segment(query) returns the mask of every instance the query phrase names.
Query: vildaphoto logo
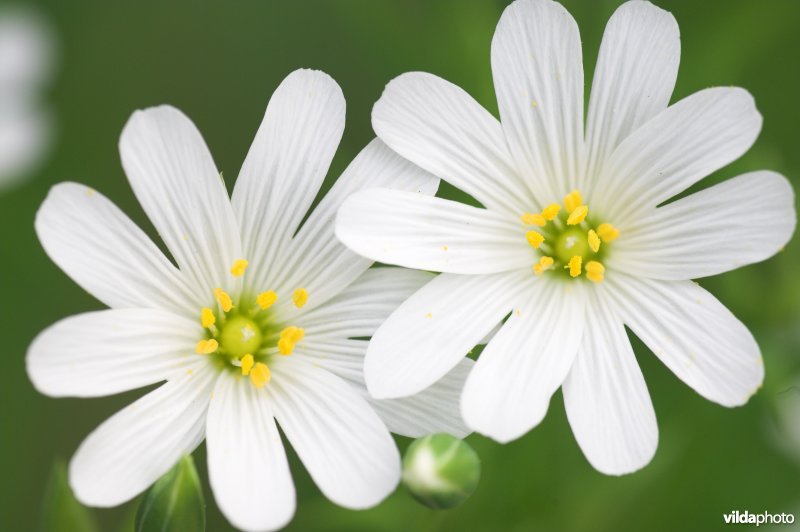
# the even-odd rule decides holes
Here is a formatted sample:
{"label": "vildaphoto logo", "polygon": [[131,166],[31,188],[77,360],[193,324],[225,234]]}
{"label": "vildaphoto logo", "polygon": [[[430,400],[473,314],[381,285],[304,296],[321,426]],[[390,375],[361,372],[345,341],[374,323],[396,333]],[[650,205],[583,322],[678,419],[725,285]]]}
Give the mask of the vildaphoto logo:
{"label": "vildaphoto logo", "polygon": [[770,514],[769,512],[755,513],[751,513],[748,511],[741,512],[736,510],[722,516],[726,524],[754,524],[757,526],[764,524],[793,524],[795,521],[795,516],[790,513],[782,513]]}

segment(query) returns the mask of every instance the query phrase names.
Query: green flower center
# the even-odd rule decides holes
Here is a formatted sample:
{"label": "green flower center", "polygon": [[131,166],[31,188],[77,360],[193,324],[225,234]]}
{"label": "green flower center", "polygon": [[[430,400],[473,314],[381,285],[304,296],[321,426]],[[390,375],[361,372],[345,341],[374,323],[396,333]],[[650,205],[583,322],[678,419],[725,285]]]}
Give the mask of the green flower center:
{"label": "green flower center", "polygon": [[244,316],[238,315],[239,316],[228,317],[221,329],[219,335],[219,345],[223,353],[229,357],[238,359],[247,354],[254,354],[258,352],[261,346],[263,335],[261,328],[255,321]]}

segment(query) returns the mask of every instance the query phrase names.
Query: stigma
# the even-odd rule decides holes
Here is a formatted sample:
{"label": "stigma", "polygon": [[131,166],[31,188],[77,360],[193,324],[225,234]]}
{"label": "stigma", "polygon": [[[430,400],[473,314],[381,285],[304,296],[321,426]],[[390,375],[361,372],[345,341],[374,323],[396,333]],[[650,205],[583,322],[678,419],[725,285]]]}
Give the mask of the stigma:
{"label": "stigma", "polygon": [[594,226],[589,207],[578,189],[569,192],[563,199],[563,204],[553,203],[547,206],[539,212],[526,212],[519,217],[523,225],[530,227],[524,234],[527,244],[539,254],[538,260],[533,266],[533,272],[537,277],[544,274],[553,275],[563,271],[571,279],[584,277],[594,283],[603,282],[605,275],[605,268],[602,261],[608,250],[607,246],[619,237],[620,231],[607,221]]}

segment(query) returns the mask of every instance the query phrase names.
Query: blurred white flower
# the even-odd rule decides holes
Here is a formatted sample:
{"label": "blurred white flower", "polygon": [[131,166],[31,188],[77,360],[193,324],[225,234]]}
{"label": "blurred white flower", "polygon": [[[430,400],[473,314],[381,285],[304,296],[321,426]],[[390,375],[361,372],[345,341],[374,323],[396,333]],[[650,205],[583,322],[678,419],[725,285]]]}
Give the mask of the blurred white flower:
{"label": "blurred white flower", "polygon": [[28,9],[16,8],[0,9],[0,190],[15,182],[28,176],[45,156],[50,143],[52,124],[51,111],[42,103],[42,93],[52,73],[54,48],[51,29],[39,13]]}

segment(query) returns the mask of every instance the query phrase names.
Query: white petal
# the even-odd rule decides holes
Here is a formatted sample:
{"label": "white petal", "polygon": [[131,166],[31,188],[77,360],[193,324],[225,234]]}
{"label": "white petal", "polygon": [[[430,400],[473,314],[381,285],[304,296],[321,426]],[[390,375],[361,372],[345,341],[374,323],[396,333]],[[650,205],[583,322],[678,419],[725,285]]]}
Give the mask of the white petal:
{"label": "white petal", "polygon": [[763,362],[758,346],[748,329],[725,308],[715,297],[691,281],[674,282],[639,279],[620,274],[606,276],[608,294],[614,299],[619,315],[630,328],[661,360],[671,371],[703,397],[727,407],[743,405],[762,385],[764,373]]}
{"label": "white petal", "polygon": [[132,307],[169,309],[177,313],[198,312],[201,301],[188,287],[182,275],[143,232],[109,200],[92,189],[73,183],[63,183],[53,187],[37,213],[35,224],[37,234],[47,254],[63,271],[88,292],[110,307]]}
{"label": "white petal", "polygon": [[613,246],[613,254],[609,258],[609,267],[637,276],[670,280],[685,280],[713,275],[764,260],[776,253],[789,241],[795,228],[796,220],[793,189],[786,178],[774,172],[759,171],[739,176],[661,207],[644,217],[630,230],[623,233]]}
{"label": "white petal", "polygon": [[364,258],[346,248],[334,235],[336,212],[346,198],[359,190],[376,187],[381,187],[433,195],[438,187],[439,179],[397,155],[378,139],[375,139],[360,152],[313,211],[284,253],[280,268],[275,269],[266,286],[289,293],[301,285],[308,290],[310,297],[304,310],[309,310],[325,302],[349,285],[371,265],[372,261]]}
{"label": "white petal", "polygon": [[29,348],[26,360],[28,375],[38,391],[51,396],[90,397],[108,395],[133,389],[164,380],[184,371],[198,360],[194,352],[195,343],[203,336],[200,324],[165,311],[146,309],[118,309],[86,313],[64,319],[51,326],[38,335]]}
{"label": "white petal", "polygon": [[580,37],[577,25],[571,16],[561,4],[547,0],[518,0],[506,8],[497,26],[491,47],[492,69],[503,129],[519,172],[526,178],[542,206],[559,199],[575,185],[580,174],[583,148],[583,73]]}
{"label": "white petal", "polygon": [[208,411],[207,442],[209,480],[217,503],[226,518],[237,528],[252,531],[276,530],[286,525],[291,519],[296,508],[295,490],[281,438],[276,426],[268,396],[264,390],[254,388],[248,380],[223,371],[216,383]]}
{"label": "white petal", "polygon": [[246,277],[248,286],[257,290],[265,290],[266,277],[296,231],[319,190],[342,135],[345,121],[345,101],[340,88],[332,78],[323,72],[310,70],[297,70],[289,75],[276,90],[269,101],[263,120],[240,172],[233,194],[233,206],[242,231],[242,242],[244,254],[253,267]]}
{"label": "white petal", "polygon": [[283,431],[311,476],[324,495],[338,505],[353,509],[369,508],[379,503],[395,489],[400,477],[400,456],[387,428],[365,399],[343,380],[322,369],[296,358],[280,360],[272,366],[272,379],[266,388],[273,402],[275,415]]}
{"label": "white petal", "polygon": [[463,418],[470,428],[503,443],[519,438],[540,423],[546,413],[551,396],[561,385],[573,362],[583,333],[586,296],[582,284],[543,280],[527,291],[524,301],[513,311],[503,327],[491,340],[481,354],[465,385],[461,405]]}
{"label": "white petal", "polygon": [[745,153],[757,138],[762,122],[751,95],[747,91],[737,88],[713,88],[700,91],[674,104],[647,122],[626,138],[613,153],[605,165],[591,200],[592,209],[625,230],[635,214],[646,212],[689,187],[696,182],[735,160]]}
{"label": "white petal", "polygon": [[215,373],[203,363],[192,373],[170,381],[125,408],[104,422],[83,441],[70,462],[69,471],[70,485],[79,501],[88,506],[110,507],[126,502],[147,488],[173,466],[185,454],[191,453],[203,439],[205,432],[205,418]]}
{"label": "white petal", "polygon": [[462,420],[459,404],[461,392],[466,378],[473,364],[472,359],[464,358],[446,375],[426,389],[414,395],[397,399],[373,399],[367,391],[363,371],[364,359],[368,344],[367,340],[326,338],[322,340],[312,339],[308,334],[295,351],[294,356],[303,358],[345,380],[359,392],[371,405],[380,416],[391,432],[414,438],[433,433],[446,432],[461,438],[465,437],[470,432]]}
{"label": "white petal", "polygon": [[658,428],[653,407],[647,387],[622,323],[612,308],[598,296],[596,291],[591,291],[586,318],[586,326],[577,356],[563,385],[563,393],[567,416],[577,441],[585,455],[594,468],[605,474],[620,475],[633,472],[647,465],[654,455],[658,442]]}
{"label": "white petal", "polygon": [[414,395],[397,399],[370,400],[371,404],[382,418],[391,432],[409,437],[416,438],[435,433],[448,433],[459,438],[465,438],[471,431],[466,425],[461,415],[460,402],[461,394],[466,380],[475,363],[470,359],[464,358],[442,378],[424,390]]}
{"label": "white petal", "polygon": [[609,155],[634,130],[667,107],[675,84],[680,58],[680,38],[678,24],[670,13],[644,1],[630,1],[622,4],[614,13],[606,26],[594,75],[588,113],[586,134],[588,165],[583,177],[586,181],[584,187],[589,188]]}
{"label": "white petal", "polygon": [[532,276],[527,269],[492,275],[469,276],[453,274],[439,275],[404,302],[375,333],[370,342],[365,362],[365,377],[371,395],[376,399],[398,398],[418,393],[442,378],[510,312],[519,296]]}
{"label": "white petal", "polygon": [[372,122],[375,132],[389,147],[407,159],[472,196],[489,209],[520,214],[534,208],[534,199],[515,167],[498,121],[462,89],[434,75],[420,72],[402,74],[390,82],[373,108]]}
{"label": "white petal", "polygon": [[224,184],[201,135],[191,120],[178,110],[167,105],[134,112],[122,132],[119,147],[123,166],[136,196],[180,268],[192,281],[193,285],[210,300],[214,289],[227,279],[234,283],[229,270],[234,260],[241,258],[241,248],[238,229]]}
{"label": "white petal", "polygon": [[336,226],[336,236],[352,250],[376,261],[418,269],[455,273],[482,274],[499,272],[526,267],[535,262],[535,253],[525,240],[525,227],[515,218],[452,201],[407,192],[382,189],[372,189],[357,193],[346,200],[339,211]]}
{"label": "white petal", "polygon": [[304,328],[307,337],[317,339],[321,337],[345,338],[350,337],[370,337],[393,311],[410,296],[435,276],[427,272],[390,267],[368,269],[352,283],[323,305],[299,316],[297,320],[297,325]]}

